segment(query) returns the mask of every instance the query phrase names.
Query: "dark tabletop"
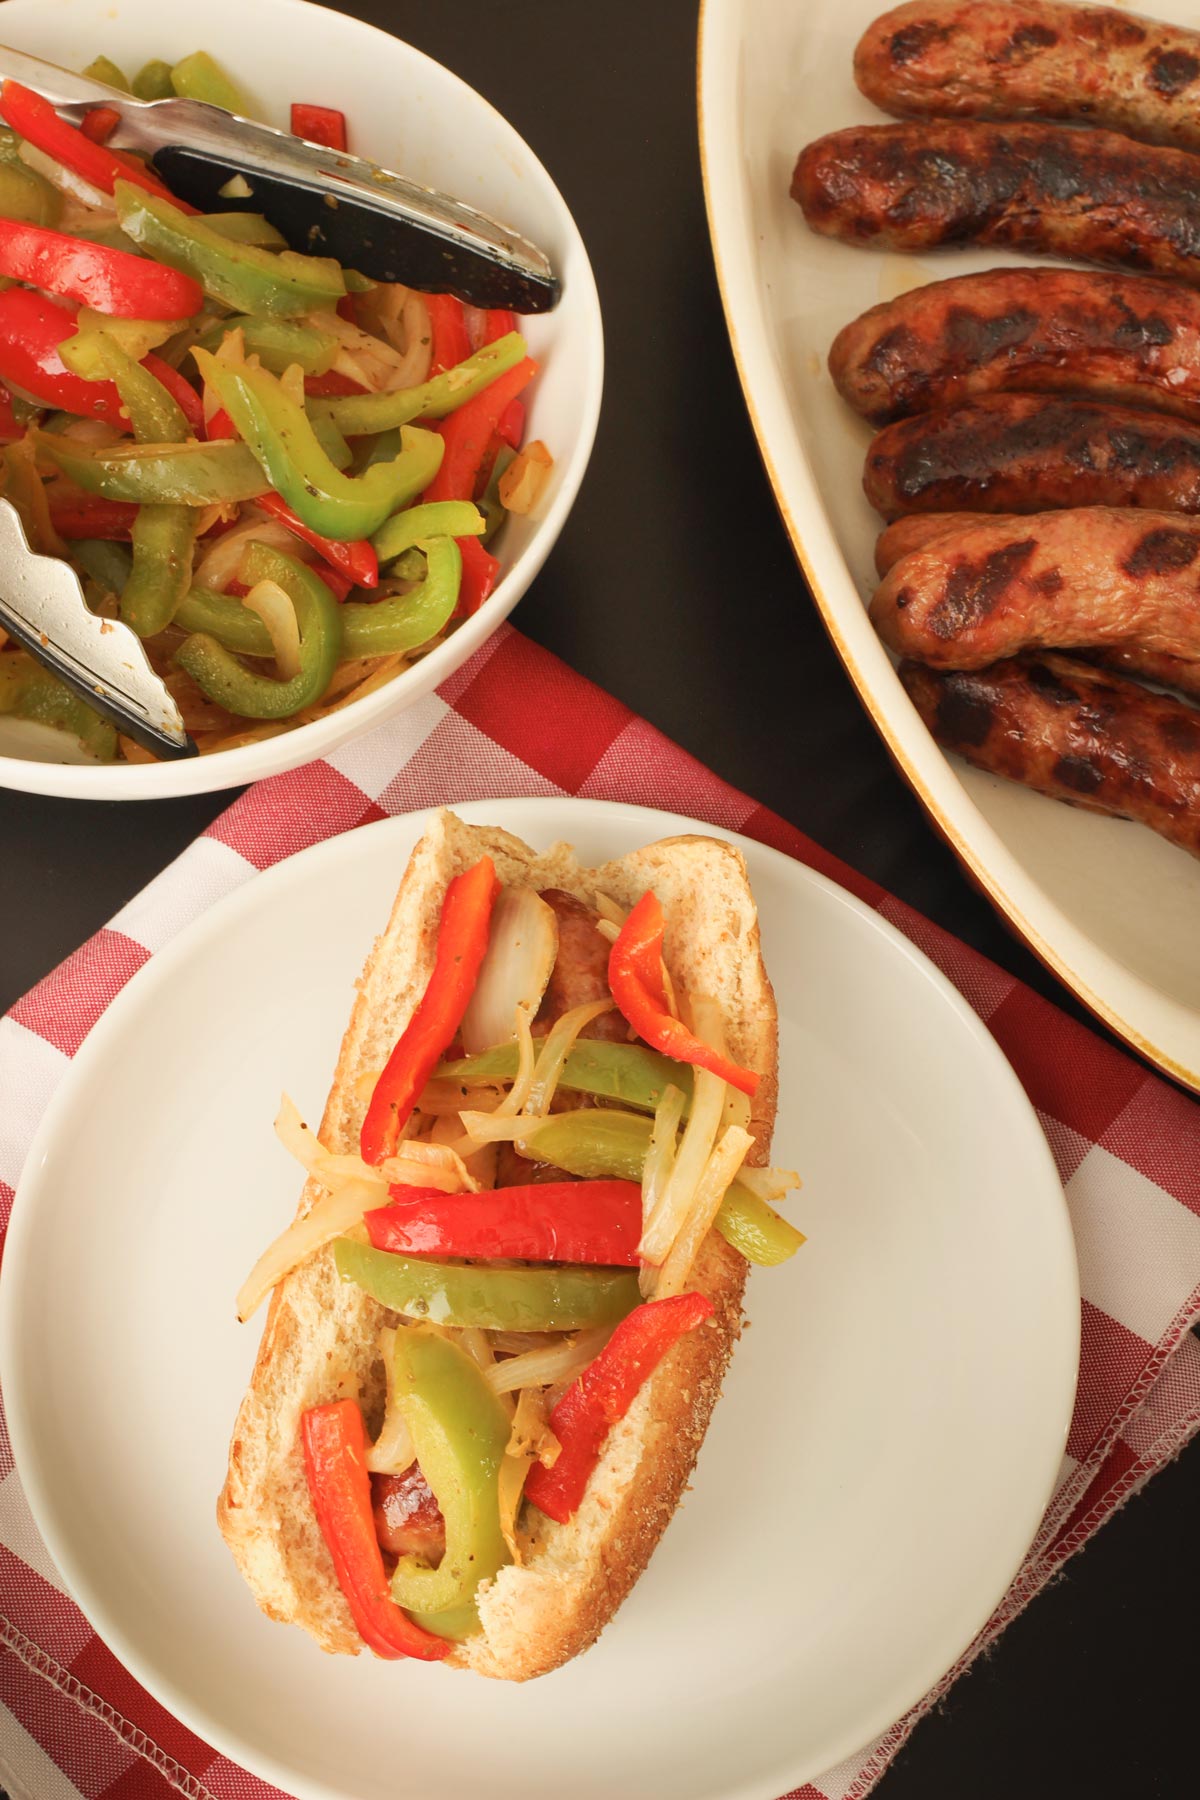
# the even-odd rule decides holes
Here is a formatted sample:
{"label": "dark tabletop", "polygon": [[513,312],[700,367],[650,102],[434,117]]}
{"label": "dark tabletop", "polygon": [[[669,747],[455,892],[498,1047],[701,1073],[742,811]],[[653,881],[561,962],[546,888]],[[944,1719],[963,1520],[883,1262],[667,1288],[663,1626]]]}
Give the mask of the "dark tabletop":
{"label": "dark tabletop", "polygon": [[[819,622],[774,506],[739,391],[711,263],[695,142],[695,10],[683,0],[444,0],[424,6],[357,0],[341,9],[395,29],[481,90],[528,140],[561,187],[592,253],[605,321],[607,384],[597,445],[581,496],[549,563],[516,615],[520,628],[635,709],[728,779],[1072,1012],[1076,1004],[1009,935],[933,833],[867,720]],[[1049,1794],[1107,1800],[1194,1792],[1193,1662],[1200,1454],[1192,1450],[1116,1517],[917,1733],[879,1788],[884,1800],[1028,1800]],[[191,840],[231,797],[214,795],[157,804],[82,804],[0,791],[0,1008],[54,966]]]}

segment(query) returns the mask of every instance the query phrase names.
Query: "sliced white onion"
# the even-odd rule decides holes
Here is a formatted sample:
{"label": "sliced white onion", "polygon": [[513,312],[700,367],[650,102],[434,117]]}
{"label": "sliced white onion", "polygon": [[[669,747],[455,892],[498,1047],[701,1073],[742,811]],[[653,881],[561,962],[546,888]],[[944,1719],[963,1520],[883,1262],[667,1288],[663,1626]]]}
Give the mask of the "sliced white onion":
{"label": "sliced white onion", "polygon": [[666,1261],[657,1273],[652,1290],[654,1299],[668,1298],[684,1291],[701,1245],[715,1218],[725,1194],[754,1142],[749,1133],[737,1126],[731,1126],[725,1132],[707,1160],[690,1208],[676,1237]]}
{"label": "sliced white onion", "polygon": [[498,497],[505,510],[515,515],[527,515],[532,512],[541,497],[553,468],[553,457],[544,442],[535,438],[524,446],[500,476],[498,484]]}
{"label": "sliced white onion", "polygon": [[620,932],[620,927],[615,921],[600,917],[596,922],[596,929],[610,944],[615,942]]}
{"label": "sliced white onion", "polygon": [[532,1035],[530,1011],[522,1004],[516,1008],[514,1020],[515,1034],[519,1048],[518,1069],[511,1087],[495,1108],[496,1116],[514,1116],[523,1109],[534,1079],[537,1062]]}
{"label": "sliced white onion", "polygon": [[385,1368],[387,1391],[384,1419],[379,1433],[364,1459],[367,1470],[372,1473],[400,1475],[410,1468],[416,1457],[416,1449],[405,1417],[397,1403],[394,1382],[394,1356],[395,1328],[384,1327],[379,1334],[379,1345]]}
{"label": "sliced white onion", "polygon": [[769,1203],[777,1202],[802,1185],[798,1172],[774,1168],[744,1168],[739,1172],[738,1181],[757,1197]]}
{"label": "sliced white onion", "polygon": [[527,1117],[541,1117],[548,1113],[567,1057],[584,1028],[603,1013],[612,1010],[613,1002],[607,998],[578,1006],[561,1015],[550,1031],[539,1054],[527,1095],[520,1109]]}
{"label": "sliced white onion", "polygon": [[[716,1000],[704,995],[689,996],[688,1017],[693,1031],[705,1043],[723,1055],[729,1053],[725,1012]],[[727,1083],[725,1105],[722,1120],[722,1126],[736,1125],[744,1129],[749,1127],[751,1115],[750,1097]]]}
{"label": "sliced white onion", "polygon": [[242,599],[242,604],[261,619],[270,635],[276,666],[282,679],[289,680],[300,673],[300,635],[298,619],[292,598],[280,584],[270,579],[257,581]]}
{"label": "sliced white onion", "polygon": [[[20,160],[62,192],[78,200],[91,210],[91,223],[117,222],[111,197],[27,141],[21,141],[18,153]],[[103,219],[97,219],[96,214],[106,215]]]}
{"label": "sliced white onion", "polygon": [[413,1140],[403,1140],[396,1154],[383,1161],[373,1172],[389,1184],[436,1187],[447,1193],[480,1191],[480,1183],[470,1173],[455,1146],[438,1143],[423,1143]]}
{"label": "sliced white onion", "polygon": [[530,1019],[536,1015],[553,969],[558,943],[557,922],[552,908],[531,888],[502,888],[493,909],[487,949],[472,997],[462,1021],[461,1036],[464,1050],[469,1056],[513,1040],[516,1008],[524,1006]]}
{"label": "sliced white onion", "polygon": [[527,1476],[534,1460],[541,1461],[545,1467],[552,1467],[562,1447],[547,1423],[545,1400],[540,1389],[530,1387],[522,1391],[517,1402],[509,1443],[501,1463],[498,1485],[501,1529],[513,1560],[520,1565],[523,1551],[516,1536],[516,1521]]}
{"label": "sliced white onion", "polygon": [[332,1187],[348,1181],[363,1181],[373,1184],[382,1195],[374,1204],[385,1205],[387,1184],[435,1186],[446,1192],[479,1191],[476,1183],[453,1148],[443,1145],[429,1145],[403,1139],[397,1154],[375,1167],[354,1154],[329,1152],[303,1121],[293,1101],[285,1093],[274,1125],[281,1144],[323,1185]]}
{"label": "sliced white onion", "polygon": [[696,1067],[692,1106],[672,1170],[644,1226],[639,1252],[645,1262],[656,1266],[664,1264],[679,1231],[692,1206],[696,1191],[719,1129],[724,1102],[725,1083],[710,1071]]}
{"label": "sliced white onion", "polygon": [[307,1214],[295,1221],[271,1244],[255,1264],[237,1296],[237,1315],[244,1323],[276,1284],[314,1252],[360,1223],[364,1212],[386,1202],[386,1190],[376,1182],[348,1180],[339,1184],[320,1197]]}
{"label": "sliced white onion", "polygon": [[[654,1214],[675,1164],[678,1129],[682,1116],[685,1099],[683,1092],[673,1084],[667,1084],[654,1116],[649,1149],[643,1166],[642,1185],[642,1217],[644,1226]],[[653,1292],[655,1270],[644,1262],[639,1275],[639,1287],[644,1299]]]}
{"label": "sliced white onion", "polygon": [[596,1328],[507,1358],[485,1369],[485,1377],[493,1391],[500,1394],[515,1392],[529,1386],[549,1386],[571,1381],[596,1358],[611,1334],[611,1328]]}
{"label": "sliced white onion", "polygon": [[594,905],[595,909],[602,919],[615,924],[618,928],[623,925],[628,913],[610,896],[602,892],[597,892],[594,896]]}
{"label": "sliced white onion", "polygon": [[248,544],[252,541],[262,542],[272,547],[294,553],[297,541],[284,525],[274,520],[257,519],[222,534],[205,553],[197,565],[193,575],[193,585],[222,593],[230,582],[236,579]]}
{"label": "sliced white onion", "polygon": [[[548,1121],[544,1118],[529,1118],[522,1115],[498,1115],[494,1112],[464,1111],[460,1116],[468,1152],[479,1144],[509,1142],[521,1144],[536,1137],[538,1132]],[[460,1145],[454,1145],[463,1154]]]}

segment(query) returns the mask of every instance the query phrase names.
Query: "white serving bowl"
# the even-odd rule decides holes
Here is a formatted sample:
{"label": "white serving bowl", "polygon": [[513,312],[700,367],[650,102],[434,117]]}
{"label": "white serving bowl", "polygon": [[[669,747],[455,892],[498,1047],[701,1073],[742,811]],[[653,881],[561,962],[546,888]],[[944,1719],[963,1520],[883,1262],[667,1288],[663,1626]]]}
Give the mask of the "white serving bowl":
{"label": "white serving bowl", "polygon": [[201,46],[226,63],[271,123],[286,124],[291,100],[325,104],[347,113],[352,148],[429,186],[450,192],[520,230],[546,251],[563,282],[563,298],[555,311],[521,325],[542,368],[530,396],[529,431],[549,445],[556,464],[535,518],[511,517],[499,545],[503,575],[488,603],[428,656],[371,695],[312,723],[255,744],[171,764],[103,765],[64,756],[62,735],[22,721],[0,718],[0,785],[75,799],[156,799],[240,786],[315,759],[416,702],[467,660],[517,604],[548,556],[579,490],[594,440],[602,391],[603,343],[597,290],[586,250],[570,212],[547,172],[515,130],[473,89],[427,56],[376,28],[302,0],[208,0],[200,11],[150,0],[5,0],[2,37],[7,44],[66,66],[81,69],[102,51],[131,73],[152,56],[175,60]]}

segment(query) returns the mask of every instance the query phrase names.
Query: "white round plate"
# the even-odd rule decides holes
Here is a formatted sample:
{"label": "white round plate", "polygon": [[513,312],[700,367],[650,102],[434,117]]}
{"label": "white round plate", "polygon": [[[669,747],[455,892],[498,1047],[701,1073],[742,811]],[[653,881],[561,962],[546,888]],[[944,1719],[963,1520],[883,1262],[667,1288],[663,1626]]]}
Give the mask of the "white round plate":
{"label": "white round plate", "polygon": [[598,420],[603,377],[603,341],[598,296],[587,253],[566,202],[527,144],[490,104],[455,75],[391,34],[306,0],[206,0],[202,10],[155,0],[4,0],[4,43],[67,66],[81,67],[103,52],[131,73],[152,56],[176,60],[202,44],[244,85],[266,122],[285,126],[293,99],[325,104],[346,112],[352,149],[429,186],[441,188],[518,228],[546,251],[563,282],[563,299],[551,314],[524,319],[521,327],[542,367],[529,396],[529,431],[551,447],[555,470],[533,518],[511,517],[497,546],[503,574],[487,603],[426,657],[376,692],[317,721],[256,744],[178,762],[126,765],[63,760],[62,734],[0,718],[0,785],[72,798],[151,799],[224,789],[277,774],[324,755],[422,698],[468,659],[512,610],[539,571],[566,521],[587,467]]}
{"label": "white round plate", "polygon": [[[752,1273],[745,1333],[687,1497],[633,1596],[590,1653],[544,1680],[517,1688],[422,1665],[331,1657],[258,1612],[216,1530],[213,1508],[261,1322],[238,1328],[232,1302],[242,1276],[294,1207],[298,1177],[270,1130],[281,1088],[312,1118],[320,1112],[358,973],[424,820],[414,814],[368,827],[298,855],[214,908],[135,977],[84,1045],[41,1130],[16,1202],[3,1277],[5,1398],[18,1462],[38,1526],[75,1596],[112,1649],[165,1705],[230,1757],[305,1800],[614,1800],[771,1800],[855,1750],[902,1713],[953,1662],[999,1600],[1039,1522],[1063,1451],[1077,1370],[1078,1286],[1066,1209],[1046,1144],[1018,1082],[987,1032],[944,978],[893,928],[844,892],[783,855],[744,840],[781,1021],[781,1097],[774,1157],[803,1171],[804,1189],[791,1209],[810,1241],[786,1267]],[[697,825],[673,815],[626,806],[550,799],[470,804],[465,818],[502,824],[540,847],[566,837],[590,863]]]}
{"label": "white round plate", "polygon": [[[929,281],[995,266],[1038,261],[997,252],[956,252],[922,258],[875,254],[811,234],[788,188],[800,148],[827,131],[860,122],[886,122],[854,86],[851,53],[864,28],[885,6],[876,0],[704,0],[700,39],[700,136],[711,233],[730,333],[753,423],[781,512],[829,633],[874,723],[941,833],[1036,954],[1124,1039],[1179,1080],[1200,1090],[1200,962],[1194,925],[1200,906],[1200,864],[1144,827],[1067,807],[947,757],[931,738],[902,687],[864,609],[875,585],[873,550],[880,523],[861,490],[862,468],[872,431],[839,399],[825,366],[829,347],[840,326],[881,301]],[[1194,14],[1177,0],[1163,0],[1155,15],[1190,23]]]}

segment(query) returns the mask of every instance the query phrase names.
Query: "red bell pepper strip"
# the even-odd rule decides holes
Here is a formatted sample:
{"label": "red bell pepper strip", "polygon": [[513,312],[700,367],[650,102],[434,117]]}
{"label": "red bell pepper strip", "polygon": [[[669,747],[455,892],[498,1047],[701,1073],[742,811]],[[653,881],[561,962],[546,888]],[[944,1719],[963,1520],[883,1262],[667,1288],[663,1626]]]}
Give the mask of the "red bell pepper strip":
{"label": "red bell pepper strip", "polygon": [[112,194],[117,180],[129,181],[191,213],[197,210],[174,198],[166,187],[135,159],[124,157],[91,140],[84,132],[60,119],[53,106],[39,94],[14,81],[5,79],[0,87],[0,114],[17,134],[103,192]]}
{"label": "red bell pepper strip", "polygon": [[208,421],[204,434],[209,441],[234,438],[238,435],[228,412],[223,408],[218,408]]}
{"label": "red bell pepper strip", "polygon": [[339,110],[303,103],[293,103],[290,112],[290,131],[294,135],[338,151],[347,150],[347,133],[345,115]]}
{"label": "red bell pepper strip", "polygon": [[512,311],[505,309],[490,309],[485,312],[480,344],[487,344],[493,342],[517,329],[516,315]]}
{"label": "red bell pepper strip", "polygon": [[316,1518],[332,1558],[339,1583],[364,1642],[378,1657],[394,1660],[405,1656],[430,1661],[444,1659],[453,1645],[423,1630],[393,1601],[373,1518],[370,1477],[365,1464],[367,1441],[361,1411],[356,1400],[343,1400],[310,1408],[302,1414],[301,1427],[306,1476]]}
{"label": "red bell pepper strip", "polygon": [[453,617],[469,617],[477,612],[494,588],[499,574],[499,562],[476,537],[455,539],[463,560],[458,600]]}
{"label": "red bell pepper strip", "polygon": [[442,905],[434,969],[425,991],[375,1087],[361,1130],[361,1154],[368,1163],[378,1164],[395,1151],[401,1129],[442,1054],[455,1037],[472,994],[488,942],[491,914],[500,885],[491,859],[486,856],[450,882]]}
{"label": "red bell pepper strip", "polygon": [[304,386],[306,395],[322,398],[335,398],[369,391],[359,382],[339,371],[329,370],[323,374],[306,376]]}
{"label": "red bell pepper strip", "polygon": [[203,303],[203,290],[190,276],[146,258],[30,223],[0,218],[0,273],[109,315],[150,320],[176,320],[196,314]]}
{"label": "red bell pepper strip", "polygon": [[645,1381],[675,1342],[713,1313],[713,1305],[704,1295],[692,1292],[638,1305],[618,1326],[600,1354],[569,1387],[551,1413],[549,1425],[562,1447],[552,1469],[535,1462],[526,1481],[525,1497],[550,1518],[565,1524],[580,1504],[610,1428],[625,1416]]}
{"label": "red bell pepper strip", "polygon": [[123,432],[129,428],[114,381],[88,381],[66,369],[58,354],[58,345],[77,331],[73,311],[28,288],[12,287],[0,293],[0,378],[43,404],[87,418],[100,418]]}
{"label": "red bell pepper strip", "polygon": [[120,115],[115,108],[103,105],[92,108],[84,115],[79,127],[83,134],[95,143],[105,143],[120,121]]}
{"label": "red bell pepper strip", "polygon": [[0,442],[15,442],[25,435],[26,426],[16,419],[13,407],[12,397],[6,388],[0,386]]}
{"label": "red bell pepper strip", "polygon": [[365,539],[345,541],[332,540],[306,526],[278,494],[273,492],[259,498],[258,505],[286,525],[295,535],[319,551],[326,561],[349,578],[352,584],[370,588],[378,584],[379,573],[377,555],[370,541]]}
{"label": "red bell pepper strip", "polygon": [[429,375],[434,376],[464,361],[472,352],[462,302],[449,294],[425,294],[424,299],[431,325],[432,345]]}
{"label": "red bell pepper strip", "polygon": [[478,1194],[448,1195],[439,1190],[393,1184],[390,1188],[391,1205],[367,1211],[363,1218],[371,1244],[377,1249],[403,1254],[639,1267],[638,1245],[642,1228],[641,1184],[618,1180],[590,1180],[516,1186]]}
{"label": "red bell pepper strip", "polygon": [[750,1097],[756,1092],[760,1077],[756,1072],[740,1067],[702,1042],[668,1011],[661,970],[664,923],[662,907],[651,890],[646,892],[629,914],[611,949],[608,970],[610,990],[616,1005],[638,1036],[653,1048],[680,1061],[709,1070]]}
{"label": "red bell pepper strip", "polygon": [[142,365],[165,387],[182,411],[194,436],[201,438],[205,436],[202,397],[180,372],[167,363],[152,351],[142,361]]}
{"label": "red bell pepper strip", "polygon": [[60,483],[50,483],[47,488],[51,523],[60,536],[66,539],[98,539],[110,541],[125,541],[130,538],[132,526],[139,510],[136,505],[74,492],[66,496],[59,496],[55,491]]}
{"label": "red bell pepper strip", "polygon": [[439,423],[438,427],[445,442],[445,452],[437,474],[425,492],[424,499],[429,502],[454,499],[471,499],[490,443],[509,404],[525,387],[537,371],[538,364],[527,357],[499,376],[477,395]]}
{"label": "red bell pepper strip", "polygon": [[525,405],[520,399],[513,399],[498,421],[496,436],[501,442],[514,450],[519,449],[524,434],[525,424]]}

